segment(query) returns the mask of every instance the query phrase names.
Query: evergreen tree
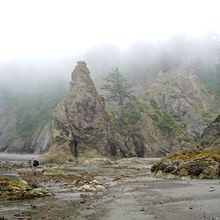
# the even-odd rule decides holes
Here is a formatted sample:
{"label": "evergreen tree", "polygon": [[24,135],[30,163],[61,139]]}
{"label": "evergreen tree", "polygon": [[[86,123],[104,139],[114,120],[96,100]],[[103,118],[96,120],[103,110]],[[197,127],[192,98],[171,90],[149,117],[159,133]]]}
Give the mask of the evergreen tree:
{"label": "evergreen tree", "polygon": [[118,103],[118,105],[123,105],[126,99],[130,97],[131,95],[131,85],[129,85],[127,81],[120,73],[118,68],[117,68],[112,72],[110,72],[108,76],[107,76],[102,79],[106,82],[105,83],[101,89],[105,90],[107,93],[106,97],[108,101],[113,101]]}

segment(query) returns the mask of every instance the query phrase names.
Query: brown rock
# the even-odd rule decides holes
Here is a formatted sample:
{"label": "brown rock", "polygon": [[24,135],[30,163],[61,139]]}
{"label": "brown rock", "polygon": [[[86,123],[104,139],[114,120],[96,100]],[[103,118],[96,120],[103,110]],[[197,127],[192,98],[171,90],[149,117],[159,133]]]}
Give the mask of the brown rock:
{"label": "brown rock", "polygon": [[188,171],[184,168],[182,168],[181,170],[180,168],[179,175],[179,176],[184,177],[189,175]]}
{"label": "brown rock", "polygon": [[90,73],[85,62],[78,62],[72,74],[72,79],[70,83],[70,89],[67,95],[57,106],[53,114],[52,129],[53,144],[50,150],[44,158],[51,161],[60,161],[73,160],[75,152],[74,143],[76,140],[78,143],[78,153],[82,155],[83,154],[87,156],[114,156],[119,154],[119,146],[122,147],[123,145],[117,142],[114,134],[111,129],[111,125],[110,120],[103,104],[90,77]]}

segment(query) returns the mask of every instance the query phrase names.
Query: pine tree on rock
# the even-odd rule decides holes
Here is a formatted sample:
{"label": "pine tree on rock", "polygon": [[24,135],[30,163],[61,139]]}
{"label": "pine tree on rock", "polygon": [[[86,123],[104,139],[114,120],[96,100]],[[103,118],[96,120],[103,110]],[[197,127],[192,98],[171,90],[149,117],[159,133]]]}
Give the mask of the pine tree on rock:
{"label": "pine tree on rock", "polygon": [[103,79],[105,82],[101,89],[106,91],[107,92],[106,97],[107,101],[111,101],[116,102],[119,104],[117,105],[122,105],[126,102],[124,101],[130,97],[131,97],[131,85],[129,85],[126,79],[120,73],[118,68],[117,68],[112,72],[110,72],[108,76],[104,77]]}

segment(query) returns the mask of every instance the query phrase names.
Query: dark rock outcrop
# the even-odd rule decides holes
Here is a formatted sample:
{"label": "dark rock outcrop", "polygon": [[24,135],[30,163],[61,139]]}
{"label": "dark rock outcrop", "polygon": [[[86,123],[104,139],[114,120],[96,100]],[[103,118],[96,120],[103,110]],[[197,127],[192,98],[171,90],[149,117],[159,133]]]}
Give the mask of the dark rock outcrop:
{"label": "dark rock outcrop", "polygon": [[202,178],[200,179],[206,178],[210,179],[214,178],[218,178],[220,174],[220,155],[219,151],[208,150],[204,150],[202,151],[192,151],[188,152],[171,154],[165,157],[151,167],[151,172],[157,177],[168,177],[170,178],[180,177]]}
{"label": "dark rock outcrop", "polygon": [[90,74],[85,62],[78,62],[72,74],[72,79],[70,83],[70,89],[68,95],[58,104],[53,113],[52,126],[52,134],[53,144],[50,150],[45,156],[46,160],[64,161],[73,159],[76,150],[74,147],[76,142],[78,142],[78,152],[87,156],[114,156],[119,155],[119,147],[124,145],[116,141],[115,134],[112,132],[110,120],[107,113],[106,113],[104,105],[97,92],[94,84],[91,79]]}

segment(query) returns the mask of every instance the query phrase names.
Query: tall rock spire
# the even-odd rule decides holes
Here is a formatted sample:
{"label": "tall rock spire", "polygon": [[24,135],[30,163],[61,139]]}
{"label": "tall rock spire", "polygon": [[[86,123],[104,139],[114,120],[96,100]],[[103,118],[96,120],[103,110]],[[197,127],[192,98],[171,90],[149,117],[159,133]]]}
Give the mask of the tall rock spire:
{"label": "tall rock spire", "polygon": [[103,104],[90,77],[90,73],[85,62],[79,61],[75,67],[74,71],[72,73],[72,78],[70,84],[70,89],[68,94],[57,106],[54,111],[52,121],[52,135],[53,143],[49,151],[45,156],[46,160],[62,161],[74,159],[74,143],[78,141],[78,153],[88,156],[102,156],[117,155],[117,144],[114,135],[111,130],[110,121],[106,112]]}

